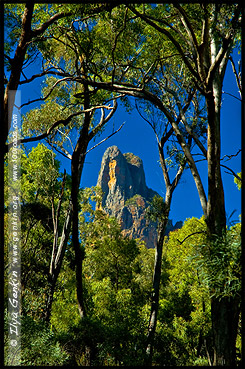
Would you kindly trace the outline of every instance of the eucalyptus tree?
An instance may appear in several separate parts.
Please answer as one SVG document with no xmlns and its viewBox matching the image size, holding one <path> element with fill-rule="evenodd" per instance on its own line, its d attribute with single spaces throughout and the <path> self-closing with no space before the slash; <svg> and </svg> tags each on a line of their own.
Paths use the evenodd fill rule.
<svg viewBox="0 0 245 369">
<path fill-rule="evenodd" d="M 138 111 L 142 117 L 150 125 L 154 132 L 156 137 L 158 147 L 160 163 L 163 175 L 165 186 L 165 194 L 164 199 L 155 197 L 148 210 L 147 216 L 158 223 L 158 234 L 157 243 L 155 251 L 155 259 L 153 279 L 153 289 L 147 337 L 146 350 L 145 365 L 150 365 L 152 362 L 154 343 L 154 339 L 158 316 L 159 298 L 164 240 L 174 191 L 179 183 L 182 176 L 183 172 L 187 167 L 187 161 L 181 150 L 180 144 L 173 134 L 172 121 L 177 126 L 184 118 L 186 126 L 189 128 L 189 133 L 186 133 L 180 127 L 180 132 L 186 139 L 188 149 L 191 153 L 196 146 L 193 140 L 193 134 L 199 133 L 199 137 L 198 141 L 201 145 L 201 138 L 205 137 L 206 131 L 205 117 L 201 114 L 202 110 L 198 95 L 195 89 L 191 89 L 187 95 L 180 87 L 182 80 L 182 76 L 175 75 L 176 81 L 178 80 L 178 88 L 175 89 L 175 94 L 181 96 L 183 107 L 179 111 L 174 100 L 170 94 L 162 96 L 164 104 L 169 108 L 168 119 L 157 111 L 152 104 L 143 103 L 139 101 L 136 105 Z M 190 167 L 192 172 L 196 171 L 196 165 L 193 159 Z M 169 88 L 166 86 L 161 89 L 169 91 Z M 165 65 L 165 76 L 167 76 L 167 68 Z M 194 100 L 192 110 L 190 106 Z M 144 113 L 139 110 L 143 109 Z M 190 134 L 191 129 L 193 133 Z"/>
</svg>

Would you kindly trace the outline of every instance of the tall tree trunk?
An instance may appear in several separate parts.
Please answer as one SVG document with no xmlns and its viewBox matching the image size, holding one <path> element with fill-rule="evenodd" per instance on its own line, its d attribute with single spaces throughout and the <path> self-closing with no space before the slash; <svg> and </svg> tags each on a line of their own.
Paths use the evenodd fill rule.
<svg viewBox="0 0 245 369">
<path fill-rule="evenodd" d="M 213 333 L 214 345 L 214 355 L 213 366 L 225 366 L 236 367 L 236 342 L 238 326 L 239 319 L 240 305 L 239 300 L 241 299 L 237 296 L 232 296 L 232 297 L 212 298 L 211 303 L 211 313 Z"/>
<path fill-rule="evenodd" d="M 72 156 L 71 168 L 72 184 L 71 192 L 72 210 L 72 240 L 73 246 L 75 253 L 76 277 L 77 299 L 79 313 L 82 319 L 86 314 L 85 309 L 83 289 L 82 266 L 83 261 L 84 257 L 84 251 L 81 247 L 79 240 L 79 222 L 78 215 L 79 211 L 78 200 L 78 195 L 82 172 L 85 158 L 89 141 L 89 128 L 91 120 L 91 113 L 87 112 L 84 117 L 84 121 L 81 129 L 79 138 Z M 89 109 L 90 105 L 90 100 L 88 86 L 84 83 L 84 110 Z"/>
<path fill-rule="evenodd" d="M 149 321 L 147 338 L 146 343 L 146 348 L 144 362 L 144 366 L 151 366 L 153 354 L 154 340 L 157 322 L 159 303 L 159 297 L 161 276 L 163 244 L 167 225 L 168 221 L 172 198 L 173 193 L 178 184 L 183 172 L 185 165 L 180 165 L 178 170 L 172 183 L 171 183 L 168 171 L 165 160 L 164 153 L 164 146 L 167 141 L 171 135 L 172 129 L 168 133 L 164 133 L 160 141 L 157 135 L 159 156 L 164 179 L 165 184 L 166 188 L 165 201 L 165 205 L 164 214 L 161 215 L 161 219 L 159 220 L 157 244 L 155 250 L 155 261 L 154 265 L 153 286 L 153 290 L 151 304 L 151 311 Z"/>
<path fill-rule="evenodd" d="M 212 92 L 206 98 L 208 114 L 208 147 L 207 151 L 208 167 L 208 194 L 207 217 L 207 223 L 210 252 L 212 258 L 212 248 L 217 246 L 217 239 L 223 239 L 226 235 L 226 219 L 224 193 L 220 167 L 220 112 L 221 100 L 222 82 L 217 75 L 212 86 Z M 214 354 L 213 365 L 230 366 L 234 366 L 236 362 L 236 340 L 238 324 L 239 308 L 239 302 L 236 296 L 224 297 L 220 299 L 216 297 L 211 297 L 211 312 L 212 326 L 214 345 Z"/>
<path fill-rule="evenodd" d="M 72 163 L 71 167 L 72 177 L 72 187 L 71 191 L 72 207 L 72 241 L 75 254 L 76 281 L 77 296 L 78 308 L 81 318 L 85 317 L 85 309 L 83 292 L 82 269 L 82 265 L 84 257 L 84 253 L 81 247 L 79 240 L 79 226 L 78 215 L 79 211 L 78 200 L 78 195 L 81 176 L 84 160 L 84 155 L 86 151 L 88 143 L 86 143 L 86 139 L 83 143 L 83 135 L 81 134 L 72 157 Z M 81 148 L 85 145 L 84 149 Z"/>
<path fill-rule="evenodd" d="M 49 276 L 51 277 L 48 283 L 49 283 L 49 287 L 46 300 L 46 304 L 44 316 L 44 320 L 48 323 L 50 322 L 52 308 L 53 300 L 54 293 L 57 280 L 58 276 L 58 274 L 53 274 L 55 275 Z"/>
</svg>

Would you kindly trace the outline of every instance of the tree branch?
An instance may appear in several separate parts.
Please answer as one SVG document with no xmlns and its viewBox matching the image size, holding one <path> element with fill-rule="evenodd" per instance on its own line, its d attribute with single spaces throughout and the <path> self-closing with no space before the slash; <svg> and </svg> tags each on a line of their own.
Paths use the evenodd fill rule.
<svg viewBox="0 0 245 369">
<path fill-rule="evenodd" d="M 224 160 L 226 157 L 229 158 L 225 160 L 227 161 L 233 158 L 234 157 L 238 156 L 241 151 L 241 149 L 239 149 L 237 153 L 232 155 L 225 155 L 219 160 Z"/>
<path fill-rule="evenodd" d="M 120 131 L 123 126 L 124 126 L 125 122 L 117 129 L 117 130 L 108 136 L 97 144 L 95 145 L 87 151 L 84 155 L 88 155 L 86 154 L 88 153 L 92 150 L 100 145 L 107 140 Z"/>
<path fill-rule="evenodd" d="M 238 73 L 237 72 L 233 58 L 230 55 L 229 59 L 231 63 L 233 72 L 235 76 L 237 84 L 241 98 L 242 98 L 242 89 L 241 78 L 240 78 Z"/>
<path fill-rule="evenodd" d="M 31 100 L 26 103 L 22 104 L 21 107 L 21 108 L 27 105 L 29 105 L 35 102 L 40 101 L 45 101 L 50 95 L 54 89 L 57 85 L 58 84 L 61 82 L 68 81 L 72 79 L 72 78 L 70 75 L 69 77 L 65 77 L 56 81 L 49 91 L 46 96 L 38 98 L 38 99 Z"/>
<path fill-rule="evenodd" d="M 107 106 L 102 106 L 101 108 L 102 112 L 100 121 L 98 125 L 89 133 L 89 140 L 91 140 L 100 130 L 111 118 L 115 112 L 117 108 L 117 102 L 116 97 L 113 101 L 113 107 Z M 107 116 L 105 118 L 104 109 L 104 108 L 108 109 L 112 109 L 111 110 Z"/>
<path fill-rule="evenodd" d="M 206 233 L 206 231 L 195 231 L 197 232 L 192 232 L 194 233 L 190 234 L 187 236 L 181 241 L 178 239 L 176 240 L 181 244 L 182 244 L 190 237 L 196 234 L 199 234 Z"/>
<path fill-rule="evenodd" d="M 152 21 L 144 14 L 139 13 L 136 9 L 130 6 L 127 7 L 135 14 L 158 31 L 168 37 L 168 38 L 173 44 L 179 52 L 184 62 L 194 77 L 198 80 L 199 78 L 198 73 L 196 72 L 187 58 L 178 41 L 173 37 L 172 33 L 163 28 L 159 26 L 154 22 Z"/>
<path fill-rule="evenodd" d="M 193 58 L 198 52 L 198 43 L 193 29 L 191 24 L 190 23 L 185 11 L 184 10 L 180 5 L 180 4 L 176 3 L 178 4 L 174 4 L 175 8 L 177 9 L 179 13 L 183 24 L 189 37 L 191 41 L 192 46 L 194 49 Z"/>
<path fill-rule="evenodd" d="M 230 168 L 222 164 L 220 164 L 220 166 L 225 168 L 231 172 L 231 173 L 226 172 L 227 174 L 231 174 L 232 172 L 232 175 L 236 178 L 241 182 L 242 182 L 242 178 L 238 175 Z"/>
<path fill-rule="evenodd" d="M 63 72 L 54 71 L 50 70 L 45 70 L 47 71 L 44 71 L 38 74 L 36 74 L 31 77 L 30 78 L 19 82 L 19 85 L 21 85 L 31 82 L 35 79 L 46 75 L 49 74 L 65 77 L 69 77 L 70 75 L 71 74 L 66 74 Z"/>
</svg>

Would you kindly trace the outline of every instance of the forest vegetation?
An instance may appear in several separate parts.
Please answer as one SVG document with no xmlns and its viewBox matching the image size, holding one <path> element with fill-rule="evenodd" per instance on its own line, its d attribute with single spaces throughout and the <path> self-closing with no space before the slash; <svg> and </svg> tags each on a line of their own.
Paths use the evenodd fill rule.
<svg viewBox="0 0 245 369">
<path fill-rule="evenodd" d="M 5 365 L 11 365 L 9 332 L 8 301 L 11 221 L 10 217 L 11 195 L 21 190 L 17 198 L 21 213 L 21 282 L 19 291 L 21 298 L 21 354 L 19 364 L 31 366 L 53 365 L 86 366 L 242 366 L 241 280 L 242 276 L 241 222 L 231 223 L 227 217 L 222 167 L 232 175 L 239 191 L 242 184 L 242 175 L 223 163 L 221 156 L 222 88 L 227 66 L 231 64 L 239 92 L 242 97 L 240 64 L 234 61 L 232 53 L 239 54 L 241 46 L 241 3 L 120 4 L 116 2 L 72 4 L 27 3 L 4 4 L 5 48 L 5 85 L 2 139 L 4 143 L 4 278 Z M 137 110 L 143 126 L 148 123 L 155 135 L 164 184 L 163 197 L 154 196 L 146 216 L 157 223 L 158 236 L 155 250 L 147 248 L 142 240 L 124 237 L 116 219 L 108 216 L 95 204 L 101 202 L 102 192 L 100 187 L 82 188 L 81 178 L 88 168 L 84 164 L 87 153 L 98 148 L 94 143 L 111 123 L 118 109 Z M 165 234 L 175 191 L 185 171 L 191 171 L 203 212 L 203 217 L 186 219 L 181 229 Z M 32 90 L 32 82 L 40 79 L 41 97 L 22 102 L 21 136 L 18 140 L 20 167 L 18 178 L 13 185 L 9 177 L 16 148 L 9 121 L 14 109 L 14 93 L 26 85 Z M 70 160 L 70 174 L 60 169 L 62 155 Z M 198 163 L 202 159 L 207 165 L 205 179 L 201 176 Z M 122 125 L 109 136 L 116 135 Z"/>
</svg>

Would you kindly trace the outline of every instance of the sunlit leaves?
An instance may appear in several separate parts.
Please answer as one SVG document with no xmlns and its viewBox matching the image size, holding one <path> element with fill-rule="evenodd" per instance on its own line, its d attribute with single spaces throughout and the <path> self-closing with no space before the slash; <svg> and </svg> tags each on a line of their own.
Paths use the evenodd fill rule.
<svg viewBox="0 0 245 369">
<path fill-rule="evenodd" d="M 26 202 L 31 202 L 41 198 L 43 202 L 48 203 L 48 199 L 54 197 L 58 193 L 60 186 L 59 180 L 61 179 L 59 168 L 60 164 L 55 158 L 54 154 L 42 144 L 38 144 L 38 146 L 31 151 L 28 156 L 24 156 L 22 160 L 22 189 L 24 197 L 23 200 Z"/>
<path fill-rule="evenodd" d="M 238 223 L 229 230 L 223 238 L 218 237 L 212 241 L 212 245 L 208 246 L 201 244 L 198 252 L 202 254 L 202 260 L 197 255 L 196 259 L 197 265 L 200 270 L 201 276 L 203 281 L 210 289 L 212 297 L 221 298 L 241 295 L 241 224 Z"/>
</svg>

